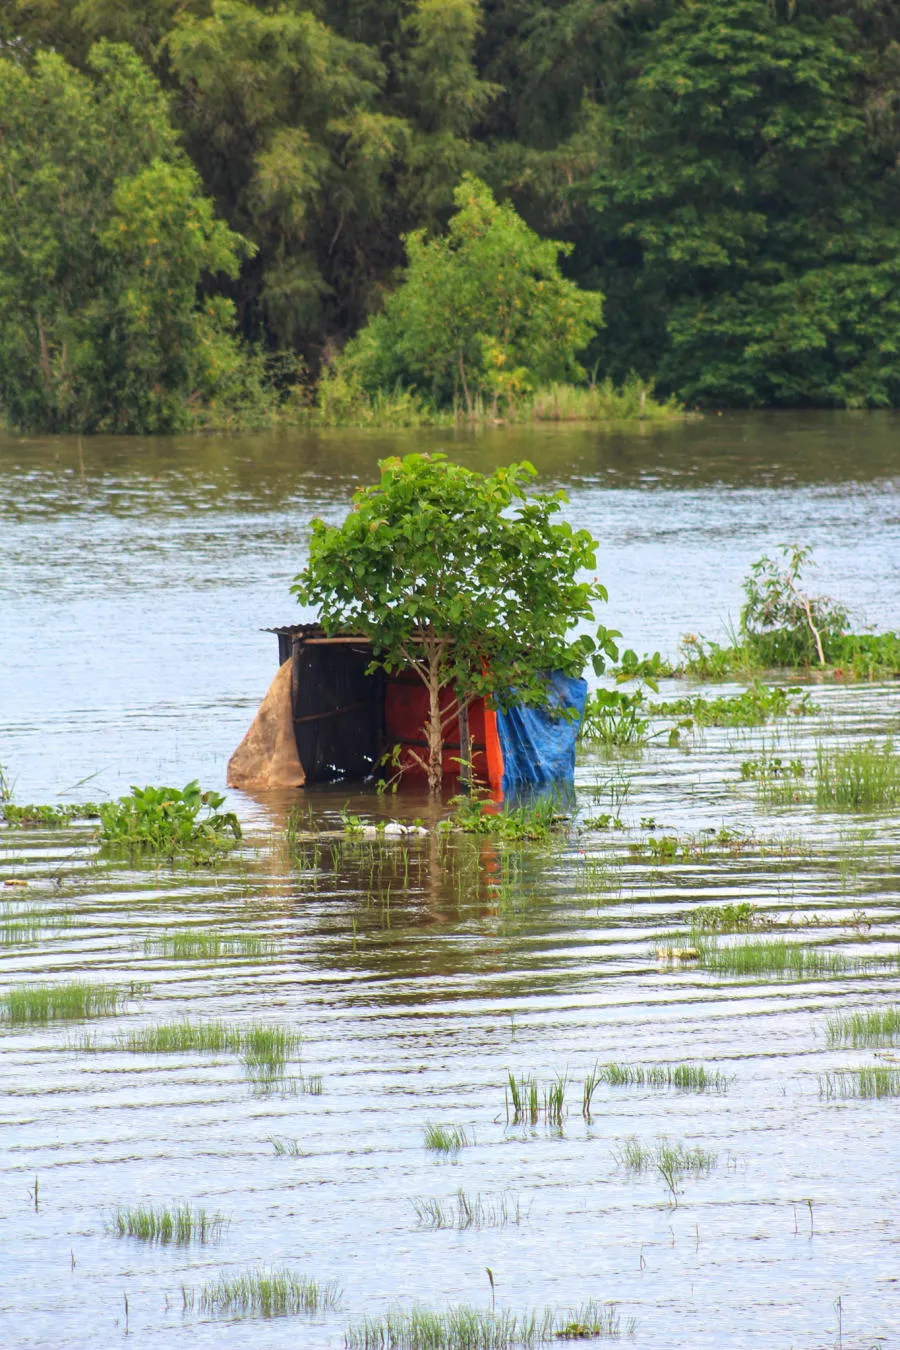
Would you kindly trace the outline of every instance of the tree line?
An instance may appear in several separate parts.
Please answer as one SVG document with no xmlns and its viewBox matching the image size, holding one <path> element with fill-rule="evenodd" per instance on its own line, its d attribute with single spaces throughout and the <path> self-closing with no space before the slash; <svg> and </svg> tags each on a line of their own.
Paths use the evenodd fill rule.
<svg viewBox="0 0 900 1350">
<path fill-rule="evenodd" d="M 896 406 L 900 400 L 900 6 L 886 0 L 321 0 L 8 0 L 0 21 L 0 402 L 16 425 L 129 430 L 171 429 L 222 407 L 265 416 L 271 391 L 315 379 L 373 318 L 387 331 L 411 244 L 422 263 L 429 240 L 445 234 L 463 181 L 482 183 L 541 239 L 560 241 L 565 279 L 603 303 L 602 324 L 587 334 L 580 367 L 620 382 L 633 371 L 693 406 Z"/>
</svg>

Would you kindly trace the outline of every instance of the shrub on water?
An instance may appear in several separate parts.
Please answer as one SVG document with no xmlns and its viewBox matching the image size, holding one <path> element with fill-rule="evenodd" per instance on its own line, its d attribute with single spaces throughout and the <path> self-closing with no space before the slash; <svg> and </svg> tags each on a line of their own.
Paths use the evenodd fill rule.
<svg viewBox="0 0 900 1350">
<path fill-rule="evenodd" d="M 241 827 L 234 813 L 219 813 L 225 797 L 213 791 L 202 791 L 194 779 L 181 790 L 169 787 L 132 787 L 130 795 L 100 807 L 102 845 L 109 851 L 119 851 L 131 854 L 172 858 L 178 855 L 192 855 L 198 861 L 208 861 L 218 853 L 233 847 L 241 838 Z"/>
</svg>

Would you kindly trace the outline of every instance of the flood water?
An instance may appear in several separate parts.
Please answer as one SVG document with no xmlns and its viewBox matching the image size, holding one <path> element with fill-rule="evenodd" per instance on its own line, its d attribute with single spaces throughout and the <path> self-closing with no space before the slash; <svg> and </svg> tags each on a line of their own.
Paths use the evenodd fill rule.
<svg viewBox="0 0 900 1350">
<path fill-rule="evenodd" d="M 0 987 L 88 977 L 133 992 L 120 1016 L 0 1031 L 0 1347 L 117 1346 L 342 1347 L 347 1326 L 396 1306 L 490 1304 L 516 1311 L 614 1300 L 638 1347 L 900 1347 L 900 1100 L 822 1096 L 825 1073 L 900 1061 L 900 1050 L 829 1047 L 828 1017 L 900 1003 L 899 817 L 763 805 L 740 765 L 765 751 L 813 765 L 817 747 L 900 738 L 900 682 L 812 685 L 817 714 L 749 730 L 710 729 L 672 749 L 662 734 L 643 753 L 582 756 L 572 826 L 548 845 L 429 837 L 403 845 L 341 837 L 341 813 L 432 821 L 427 801 L 343 789 L 227 798 L 245 825 L 244 846 L 216 868 L 135 868 L 98 861 L 91 828 L 0 830 Z M 900 625 L 900 422 L 892 415 L 724 415 L 666 430 L 502 429 L 474 437 L 429 433 L 148 440 L 0 439 L 0 757 L 18 802 L 106 800 L 146 782 L 224 788 L 225 766 L 277 667 L 276 639 L 261 628 L 304 618 L 287 589 L 304 562 L 310 517 L 342 518 L 351 492 L 386 454 L 441 447 L 479 470 L 527 456 L 545 485 L 568 489 L 568 517 L 600 540 L 598 575 L 611 594 L 603 617 L 633 648 L 673 654 L 685 631 L 724 640 L 749 563 L 784 541 L 815 545 L 817 587 L 849 605 L 856 627 Z M 845 971 L 804 977 L 723 975 L 659 961 L 657 951 L 698 906 L 750 902 L 780 936 L 848 958 Z M 302 1054 L 280 1081 L 254 1084 L 233 1053 L 148 1054 L 113 1048 L 117 1035 L 184 1018 L 277 1024 L 302 1033 Z M 341 1285 L 341 1308 L 315 1317 L 237 1318 L 186 1308 L 182 1290 L 263 1265 L 282 1266 Z M 230 1222 L 214 1244 L 156 1247 L 109 1231 L 116 1207 L 182 1202 L 220 1211 Z M 597 1061 L 639 1066 L 699 1063 L 728 1077 L 727 1092 L 600 1084 L 585 1120 L 581 1085 Z M 631 1174 L 620 1158 L 630 1138 L 651 1149 L 660 1138 L 716 1154 L 709 1174 L 682 1177 L 674 1197 L 659 1173 Z M 563 1123 L 510 1124 L 504 1092 L 507 1075 L 568 1076 Z M 263 954 L 172 960 L 153 941 L 182 928 L 265 939 Z M 414 1201 L 454 1203 L 458 1190 L 519 1217 L 506 1225 L 432 1230 L 418 1222 Z M 423 1147 L 426 1123 L 464 1126 L 472 1143 L 444 1161 Z M 690 843 L 673 861 L 655 857 L 645 841 L 665 835 Z M 298 802 L 311 838 L 289 849 L 283 830 Z"/>
</svg>

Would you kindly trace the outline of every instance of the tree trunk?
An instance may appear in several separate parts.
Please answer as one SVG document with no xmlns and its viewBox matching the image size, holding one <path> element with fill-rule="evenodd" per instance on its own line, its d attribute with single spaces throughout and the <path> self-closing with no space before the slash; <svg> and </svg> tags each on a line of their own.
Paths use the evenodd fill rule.
<svg viewBox="0 0 900 1350">
<path fill-rule="evenodd" d="M 462 349 L 458 349 L 458 360 L 459 372 L 466 401 L 469 418 L 472 419 L 473 415 L 473 407 L 467 382 L 466 380 Z"/>
<path fill-rule="evenodd" d="M 472 757 L 469 715 L 469 701 L 465 696 L 461 697 L 457 692 L 459 734 L 460 746 L 459 783 L 462 792 L 467 794 L 471 791 L 472 773 Z"/>
<path fill-rule="evenodd" d="M 442 785 L 443 735 L 440 706 L 440 690 L 441 686 L 440 673 L 442 646 L 433 640 L 428 643 L 427 658 L 429 709 L 426 731 L 428 744 L 428 755 L 427 778 L 429 792 L 433 795 L 439 793 Z"/>
</svg>

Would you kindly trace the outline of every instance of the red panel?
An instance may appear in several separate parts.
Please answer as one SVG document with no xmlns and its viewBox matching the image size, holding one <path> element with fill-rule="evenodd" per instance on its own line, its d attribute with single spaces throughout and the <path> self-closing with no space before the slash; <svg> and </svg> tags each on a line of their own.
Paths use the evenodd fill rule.
<svg viewBox="0 0 900 1350">
<path fill-rule="evenodd" d="M 426 772 L 415 756 L 427 762 L 426 724 L 428 709 L 428 696 L 424 684 L 413 672 L 388 676 L 385 697 L 385 732 L 389 748 L 399 742 L 402 747 L 400 762 L 406 775 L 424 777 Z M 496 727 L 496 714 L 489 710 L 486 714 L 483 699 L 475 699 L 469 709 L 470 737 L 473 749 L 473 770 L 476 780 L 498 791 L 502 778 L 502 759 Z M 457 779 L 459 771 L 459 729 L 457 717 L 453 714 L 445 724 L 444 739 L 443 770 L 445 778 Z M 452 690 L 446 689 L 441 693 L 441 708 L 444 713 L 456 705 Z"/>
</svg>

